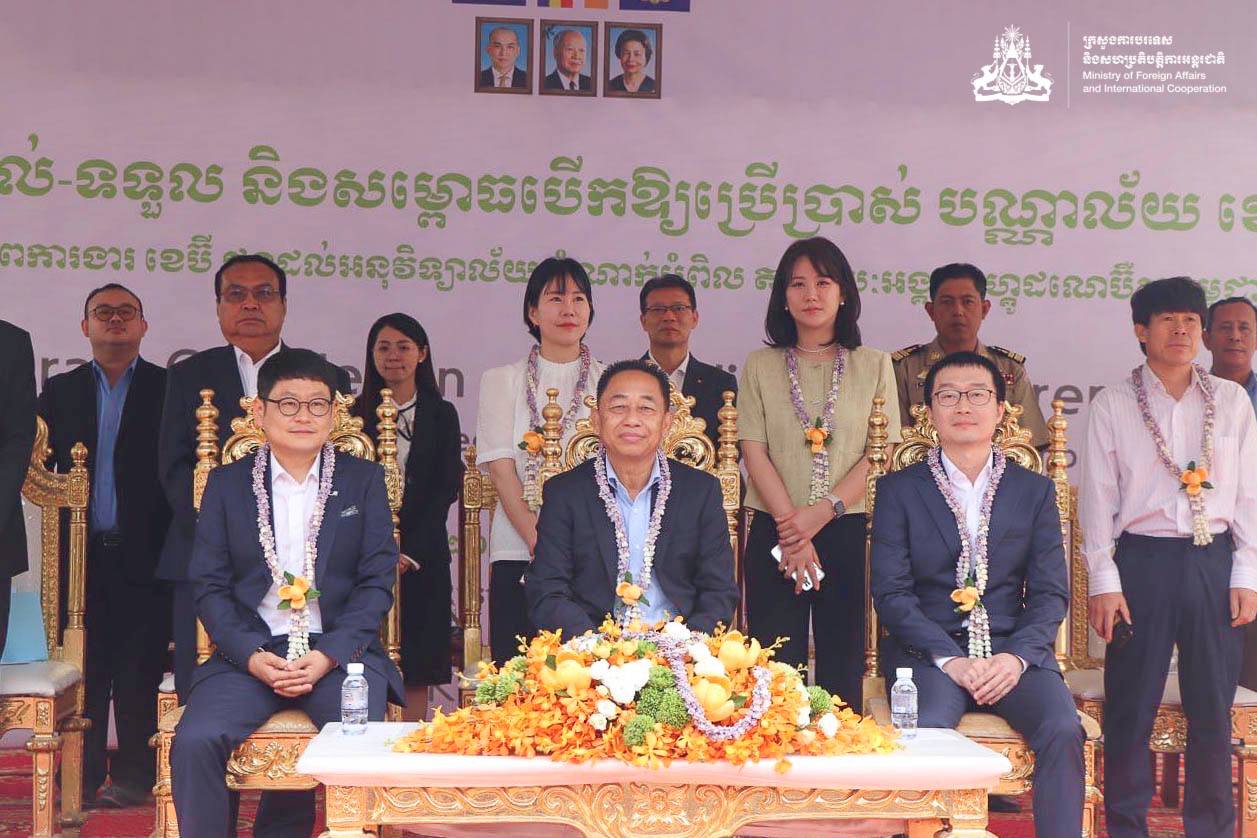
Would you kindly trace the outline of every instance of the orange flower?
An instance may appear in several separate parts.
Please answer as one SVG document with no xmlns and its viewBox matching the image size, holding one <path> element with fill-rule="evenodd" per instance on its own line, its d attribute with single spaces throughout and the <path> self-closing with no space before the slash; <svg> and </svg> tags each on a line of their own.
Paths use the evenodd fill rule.
<svg viewBox="0 0 1257 838">
<path fill-rule="evenodd" d="M 615 593 L 617 597 L 622 599 L 629 604 L 634 604 L 640 599 L 644 592 L 640 586 L 626 581 L 622 581 L 617 584 Z"/>
<path fill-rule="evenodd" d="M 278 590 L 278 596 L 281 601 L 287 601 L 290 608 L 298 610 L 304 608 L 306 604 L 306 595 L 311 589 L 310 583 L 304 576 L 293 576 L 291 582 L 280 586 Z"/>
<path fill-rule="evenodd" d="M 730 631 L 724 635 L 724 639 L 721 643 L 717 656 L 729 671 L 743 670 L 754 665 L 758 660 L 761 650 L 758 639 L 751 639 L 749 646 L 744 644 L 742 634 L 737 631 Z"/>
<path fill-rule="evenodd" d="M 732 696 L 731 683 L 727 676 L 710 676 L 698 679 L 692 686 L 694 694 L 710 721 L 719 722 L 729 718 L 737 709 L 731 700 Z"/>
<path fill-rule="evenodd" d="M 806 429 L 804 433 L 805 438 L 810 445 L 812 453 L 820 453 L 824 448 L 825 443 L 829 436 L 829 432 L 825 429 L 820 427 L 812 426 Z"/>
<path fill-rule="evenodd" d="M 958 603 L 956 610 L 965 613 L 972 611 L 980 598 L 976 588 L 972 586 L 957 589 L 952 592 L 951 597 L 952 601 Z"/>
<path fill-rule="evenodd" d="M 1198 483 L 1188 483 L 1183 487 L 1186 494 L 1190 496 L 1194 496 L 1198 495 L 1203 491 L 1203 487 Z"/>
<path fill-rule="evenodd" d="M 535 430 L 528 430 L 523 435 L 519 447 L 524 450 L 529 454 L 535 454 L 539 452 L 543 446 L 544 440 L 541 434 Z"/>
</svg>

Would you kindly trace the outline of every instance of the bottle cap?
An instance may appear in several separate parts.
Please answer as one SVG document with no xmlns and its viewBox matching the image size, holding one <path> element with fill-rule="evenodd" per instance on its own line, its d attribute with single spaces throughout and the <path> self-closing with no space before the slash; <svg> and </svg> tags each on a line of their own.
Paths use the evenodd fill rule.
<svg viewBox="0 0 1257 838">
<path fill-rule="evenodd" d="M 896 678 L 906 678 L 911 679 L 913 674 L 913 668 L 907 667 L 896 668 Z"/>
<path fill-rule="evenodd" d="M 346 664 L 346 668 L 349 675 L 362 675 L 364 672 L 364 664 L 360 662 Z"/>
</svg>

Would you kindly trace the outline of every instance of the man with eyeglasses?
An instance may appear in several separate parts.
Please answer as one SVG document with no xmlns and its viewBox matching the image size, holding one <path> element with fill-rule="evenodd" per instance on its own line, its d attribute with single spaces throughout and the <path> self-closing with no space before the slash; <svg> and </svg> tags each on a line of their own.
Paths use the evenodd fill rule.
<svg viewBox="0 0 1257 838">
<path fill-rule="evenodd" d="M 25 524 L 21 501 L 21 489 L 26 477 L 35 435 L 36 404 L 33 349 L 29 332 L 0 319 L 0 655 L 5 649 L 9 616 L 12 577 L 25 572 L 28 566 Z"/>
<path fill-rule="evenodd" d="M 214 391 L 213 403 L 218 410 L 218 441 L 220 448 L 231 435 L 230 421 L 242 414 L 241 398 L 256 396 L 259 366 L 282 349 L 281 333 L 286 313 L 286 275 L 282 269 L 268 258 L 249 254 L 230 257 L 214 275 L 214 288 L 219 326 L 227 345 L 205 350 L 169 367 L 160 439 L 158 444 L 161 479 L 174 516 L 164 543 L 158 570 L 159 577 L 173 582 L 175 688 L 183 702 L 196 655 L 195 612 L 186 569 L 192 549 L 196 515 L 192 503 L 193 470 L 196 462 L 195 411 L 201 402 L 199 391 L 207 387 Z M 337 367 L 337 391 L 344 393 L 352 392 L 347 374 Z"/>
<path fill-rule="evenodd" d="M 1082 833 L 1084 732 L 1056 661 L 1053 643 L 1069 603 L 1067 571 L 1053 482 L 1006 459 L 993 444 L 993 435 L 1003 417 L 1007 386 L 997 366 L 982 354 L 961 351 L 938 360 L 924 380 L 924 396 L 940 442 L 926 460 L 880 478 L 872 526 L 871 585 L 878 617 L 889 632 L 886 671 L 909 667 L 919 691 L 919 725 L 954 729 L 966 711 L 997 713 L 1026 739 L 1036 758 L 1033 801 L 1035 832 L 1041 838 L 1075 838 Z"/>
<path fill-rule="evenodd" d="M 955 263 L 937 268 L 931 273 L 929 287 L 930 300 L 924 306 L 937 332 L 929 344 L 916 344 L 894 352 L 892 357 L 898 388 L 902 424 L 906 427 L 912 425 L 911 407 L 925 403 L 923 385 L 932 365 L 951 352 L 970 351 L 985 357 L 996 365 L 1008 391 L 1009 403 L 1023 408 L 1018 424 L 1031 432 L 1031 445 L 1041 449 L 1047 446 L 1050 436 L 1034 388 L 1026 371 L 1024 355 L 1002 347 L 982 344 L 978 338 L 979 328 L 992 307 L 987 297 L 987 278 L 979 268 L 971 264 Z"/>
<path fill-rule="evenodd" d="M 649 350 L 641 359 L 651 361 L 666 373 L 674 390 L 695 398 L 692 415 L 705 421 L 705 431 L 715 447 L 719 444 L 718 428 L 719 424 L 718 412 L 723 405 L 723 391 L 737 392 L 737 381 L 733 375 L 717 367 L 701 362 L 690 354 L 688 338 L 699 322 L 694 286 L 677 274 L 665 274 L 646 281 L 639 294 L 640 322 L 649 339 Z"/>
<path fill-rule="evenodd" d="M 159 434 L 167 371 L 139 356 L 148 325 L 139 296 L 120 284 L 110 283 L 90 291 L 85 300 L 81 328 L 91 347 L 93 360 L 47 380 L 39 399 L 39 412 L 49 426 L 52 457 L 58 472 L 72 469 L 72 446 L 81 441 L 87 446 L 90 483 L 89 540 L 87 557 L 85 715 L 93 723 L 85 739 L 83 798 L 85 809 L 97 805 L 115 808 L 138 805 L 147 799 L 154 782 L 154 762 L 147 742 L 156 731 L 153 697 L 162 678 L 170 628 L 169 592 L 154 576 L 170 514 L 158 475 L 157 451 L 152 442 Z M 107 752 L 110 700 L 114 706 L 118 748 L 111 760 Z M 62 553 L 62 579 L 68 579 L 67 555 Z"/>
<path fill-rule="evenodd" d="M 382 468 L 374 462 L 336 452 L 328 443 L 334 422 L 331 408 L 338 371 L 313 351 L 283 350 L 262 364 L 252 416 L 267 440 L 257 452 L 211 471 L 204 492 L 189 571 L 198 613 L 216 647 L 216 654 L 195 668 L 170 753 L 173 798 L 181 836 L 191 837 L 235 835 L 236 809 L 224 778 L 231 751 L 275 713 L 291 708 L 303 710 L 318 728 L 340 719 L 341 689 L 350 663 L 362 663 L 368 684 L 368 719 L 382 722 L 387 700 L 406 701 L 400 673 L 380 645 L 379 626 L 390 608 L 399 553 Z M 314 791 L 282 793 L 290 820 L 281 825 L 259 813 L 253 834 L 310 836 L 314 822 Z M 264 794 L 262 809 L 276 796 Z"/>
</svg>

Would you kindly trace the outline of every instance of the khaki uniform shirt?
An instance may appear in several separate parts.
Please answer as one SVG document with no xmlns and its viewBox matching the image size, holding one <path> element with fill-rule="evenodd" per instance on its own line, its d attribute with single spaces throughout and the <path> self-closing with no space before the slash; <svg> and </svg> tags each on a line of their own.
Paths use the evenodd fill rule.
<svg viewBox="0 0 1257 838">
<path fill-rule="evenodd" d="M 811 483 L 812 455 L 801 424 L 794 411 L 783 349 L 763 348 L 751 353 L 741 370 L 738 407 L 739 439 L 766 444 L 771 462 L 782 479 L 794 506 L 806 505 Z M 833 413 L 831 433 L 828 442 L 831 487 L 865 456 L 869 417 L 875 395 L 884 398 L 889 443 L 900 442 L 899 410 L 890 356 L 885 352 L 862 346 L 849 352 Z M 813 361 L 800 352 L 798 364 L 801 394 L 810 420 L 821 414 L 831 386 L 833 360 Z M 745 504 L 760 511 L 769 511 L 752 482 L 748 481 Z M 848 513 L 864 512 L 863 500 L 849 506 Z"/>
<path fill-rule="evenodd" d="M 1048 445 L 1050 435 L 1031 382 L 1026 372 L 1024 356 L 1010 350 L 995 346 L 985 346 L 979 341 L 975 351 L 992 361 L 999 369 L 1006 385 L 1008 403 L 1023 407 L 1019 425 L 1031 432 L 1031 442 L 1034 447 L 1041 448 Z M 945 355 L 936 336 L 932 343 L 907 347 L 892 354 L 901 411 L 901 421 L 905 427 L 912 425 L 911 406 L 924 403 L 924 383 L 929 370 Z"/>
</svg>

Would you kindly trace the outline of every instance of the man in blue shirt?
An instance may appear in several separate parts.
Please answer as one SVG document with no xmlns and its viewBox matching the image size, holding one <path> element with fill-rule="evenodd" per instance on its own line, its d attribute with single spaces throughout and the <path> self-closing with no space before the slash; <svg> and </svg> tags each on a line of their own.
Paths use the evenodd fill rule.
<svg viewBox="0 0 1257 838">
<path fill-rule="evenodd" d="M 567 638 L 597 627 L 608 614 L 620 615 L 632 608 L 647 623 L 681 615 L 693 629 L 710 632 L 719 622 L 731 622 L 739 596 L 719 481 L 709 473 L 661 457 L 662 438 L 671 421 L 668 377 L 651 362 L 638 359 L 612 363 L 597 382 L 597 406 L 590 416 L 603 450 L 583 464 L 546 481 L 540 513 L 535 558 L 525 578 L 525 592 L 533 624 L 543 630 L 561 629 Z"/>
<path fill-rule="evenodd" d="M 1219 300 L 1210 306 L 1202 340 L 1212 355 L 1212 374 L 1243 385 L 1257 412 L 1257 376 L 1254 372 L 1252 362 L 1257 343 L 1257 308 L 1249 298 L 1236 296 Z M 1243 654 L 1239 684 L 1250 689 L 1257 689 L 1257 620 L 1244 627 Z"/>
<path fill-rule="evenodd" d="M 159 432 L 166 372 L 140 357 L 140 345 L 148 326 L 139 297 L 125 287 L 112 283 L 91 291 L 85 302 L 81 328 L 92 347 L 92 361 L 47 380 L 39 399 L 39 411 L 49 426 L 53 458 L 59 471 L 69 471 L 73 444 L 82 441 L 87 447 L 90 480 L 89 537 L 86 583 L 86 649 L 85 714 L 92 723 L 84 744 L 84 806 L 133 806 L 146 800 L 153 784 L 154 761 L 147 743 L 156 728 L 154 697 L 164 669 L 171 608 L 164 587 L 153 578 L 170 513 L 158 478 L 156 440 Z M 113 700 L 119 748 L 111 760 L 106 750 L 110 700 Z M 108 776 L 112 782 L 95 799 Z"/>
</svg>

